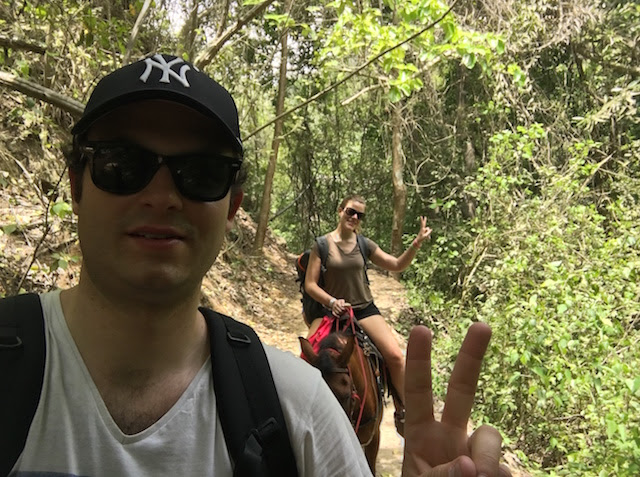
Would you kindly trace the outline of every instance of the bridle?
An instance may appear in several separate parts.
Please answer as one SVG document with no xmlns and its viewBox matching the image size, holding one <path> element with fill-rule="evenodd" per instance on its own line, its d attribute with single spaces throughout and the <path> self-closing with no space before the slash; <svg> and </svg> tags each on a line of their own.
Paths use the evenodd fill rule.
<svg viewBox="0 0 640 477">
<path fill-rule="evenodd" d="M 324 376 L 336 374 L 344 374 L 348 375 L 349 380 L 351 387 L 351 391 L 348 398 L 340 400 L 341 405 L 345 411 L 352 425 L 357 433 L 356 422 L 354 417 L 354 413 L 356 409 L 357 403 L 359 400 L 364 406 L 364 401 L 360 398 L 352 376 L 349 367 L 339 367 L 335 366 L 322 372 Z M 325 350 L 330 354 L 338 356 L 341 354 L 341 350 L 334 348 L 326 348 Z M 348 399 L 348 400 L 345 406 L 345 400 Z"/>
</svg>

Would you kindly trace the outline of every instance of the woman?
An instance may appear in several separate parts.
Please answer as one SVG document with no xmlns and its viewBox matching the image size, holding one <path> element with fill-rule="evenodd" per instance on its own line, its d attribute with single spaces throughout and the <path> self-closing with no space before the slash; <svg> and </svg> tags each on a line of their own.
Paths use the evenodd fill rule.
<svg viewBox="0 0 640 477">
<path fill-rule="evenodd" d="M 391 380 L 402 402 L 404 402 L 404 356 L 391 329 L 374 303 L 370 288 L 366 279 L 362 253 L 357 242 L 357 232 L 365 215 L 365 201 L 361 196 L 353 195 L 344 199 L 338 209 L 339 222 L 336 229 L 325 236 L 329 245 L 329 252 L 325 264 L 326 270 L 323 275 L 324 284 L 322 289 L 318 284 L 320 278 L 321 260 L 319 256 L 317 242 L 313 247 L 310 255 L 305 282 L 305 289 L 310 296 L 330 310 L 334 316 L 340 316 L 351 307 L 358 322 L 381 352 L 388 368 Z M 392 272 L 400 272 L 407 268 L 415 256 L 423 241 L 429 238 L 431 230 L 426 224 L 426 218 L 422 216 L 420 229 L 411 246 L 398 257 L 387 254 L 374 242 L 367 238 L 368 257 L 375 265 Z M 396 403 L 396 425 L 400 433 L 404 414 L 403 403 Z M 322 322 L 322 317 L 308 317 L 312 320 L 309 324 L 309 337 L 315 332 Z"/>
</svg>

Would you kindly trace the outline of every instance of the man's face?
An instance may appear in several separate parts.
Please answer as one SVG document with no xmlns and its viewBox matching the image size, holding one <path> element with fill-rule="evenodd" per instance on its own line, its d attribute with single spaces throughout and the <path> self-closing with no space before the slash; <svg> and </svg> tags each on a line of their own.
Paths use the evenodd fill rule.
<svg viewBox="0 0 640 477">
<path fill-rule="evenodd" d="M 183 197 L 177 189 L 167 166 L 163 165 L 141 191 L 128 195 L 118 195 L 106 192 L 95 186 L 86 167 L 83 175 L 71 180 L 82 180 L 82 195 L 80 199 L 74 198 L 73 208 L 78 217 L 78 228 L 83 257 L 83 272 L 81 280 L 90 280 L 99 292 L 111 297 L 136 298 L 141 302 L 168 303 L 198 294 L 202 278 L 214 262 L 241 198 L 235 199 L 230 211 L 230 195 L 216 202 L 195 201 Z M 167 101 L 144 101 L 122 107 L 98 120 L 87 133 L 87 141 L 123 141 L 137 145 L 161 155 L 169 156 L 198 152 L 230 152 L 224 148 L 228 141 L 214 122 L 191 109 Z"/>
</svg>

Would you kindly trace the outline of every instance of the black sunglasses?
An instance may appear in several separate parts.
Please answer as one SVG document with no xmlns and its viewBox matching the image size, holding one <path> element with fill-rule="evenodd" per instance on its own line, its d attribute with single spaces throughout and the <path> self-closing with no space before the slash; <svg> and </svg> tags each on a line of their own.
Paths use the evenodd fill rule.
<svg viewBox="0 0 640 477">
<path fill-rule="evenodd" d="M 348 217 L 352 217 L 357 214 L 358 219 L 363 221 L 365 217 L 365 213 L 363 212 L 358 211 L 350 207 L 346 207 L 344 210 L 346 214 Z"/>
<path fill-rule="evenodd" d="M 95 185 L 104 191 L 119 195 L 129 195 L 144 190 L 163 163 L 168 167 L 178 191 L 186 198 L 198 201 L 217 201 L 226 196 L 241 165 L 241 159 L 206 152 L 185 154 L 170 156 L 163 156 L 134 144 L 119 142 L 89 142 L 78 146 L 83 158 L 87 159 L 91 177 Z"/>
</svg>

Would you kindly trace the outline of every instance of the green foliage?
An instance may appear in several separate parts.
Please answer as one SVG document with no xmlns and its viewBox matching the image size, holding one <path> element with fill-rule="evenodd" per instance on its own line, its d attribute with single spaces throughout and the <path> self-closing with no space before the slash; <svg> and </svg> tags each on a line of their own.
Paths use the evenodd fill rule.
<svg viewBox="0 0 640 477">
<path fill-rule="evenodd" d="M 637 345 L 640 335 L 640 234 L 638 204 L 627 197 L 600 209 L 593 204 L 594 193 L 585 186 L 596 168 L 585 159 L 597 144 L 578 142 L 570 147 L 569 160 L 559 168 L 545 160 L 546 134 L 538 124 L 496 134 L 491 138 L 490 157 L 466 189 L 478 199 L 477 216 L 467 228 L 474 240 L 461 250 L 447 238 L 437 238 L 426 266 L 412 277 L 416 304 L 422 303 L 436 326 L 447 332 L 445 356 L 452 355 L 460 334 L 470 321 L 488 321 L 495 331 L 481 386 L 479 419 L 501 427 L 522 452 L 552 475 L 598 475 L 602 472 L 635 476 L 640 470 L 640 397 L 638 391 L 640 356 Z M 451 268 L 461 253 L 465 267 L 458 277 L 459 293 L 431 287 L 437 264 Z M 637 170 L 622 168 L 626 172 L 638 179 Z"/>
</svg>

